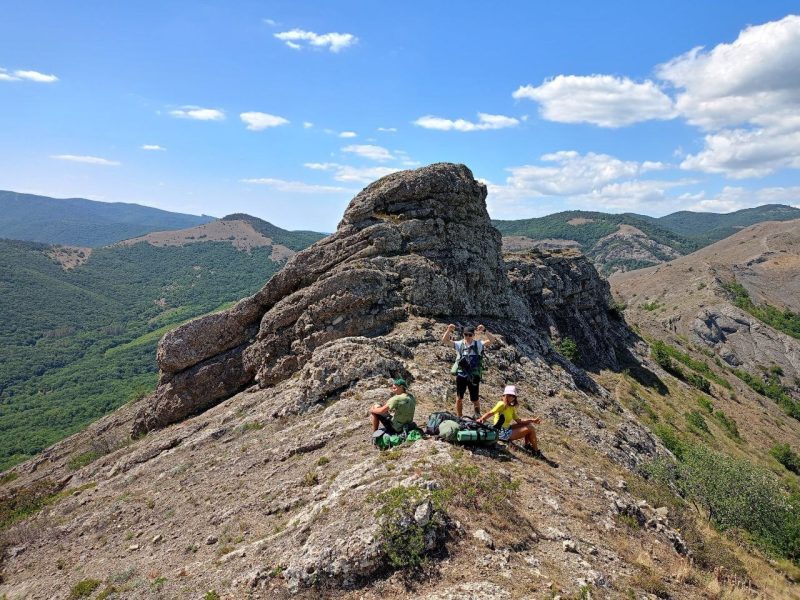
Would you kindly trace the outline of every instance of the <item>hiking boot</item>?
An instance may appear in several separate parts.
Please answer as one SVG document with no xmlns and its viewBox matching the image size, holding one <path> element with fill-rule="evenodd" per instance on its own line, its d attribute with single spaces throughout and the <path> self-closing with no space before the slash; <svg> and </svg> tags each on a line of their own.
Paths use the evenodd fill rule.
<svg viewBox="0 0 800 600">
<path fill-rule="evenodd" d="M 477 420 L 478 419 L 482 416 L 479 408 L 475 407 L 473 407 L 473 419 Z"/>
</svg>

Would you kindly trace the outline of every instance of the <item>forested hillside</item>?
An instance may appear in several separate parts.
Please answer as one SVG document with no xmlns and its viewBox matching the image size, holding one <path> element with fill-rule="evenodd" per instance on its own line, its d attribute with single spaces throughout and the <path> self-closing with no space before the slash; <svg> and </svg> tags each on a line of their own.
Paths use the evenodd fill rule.
<svg viewBox="0 0 800 600">
<path fill-rule="evenodd" d="M 78 198 L 60 199 L 0 190 L 0 238 L 34 241 L 43 243 L 93 247 L 102 246 L 155 231 L 188 228 L 212 221 L 213 217 L 175 213 L 136 204 L 101 202 Z"/>
<path fill-rule="evenodd" d="M 161 335 L 177 324 L 255 292 L 283 263 L 270 260 L 272 248 L 268 245 L 243 252 L 224 242 L 199 242 L 182 246 L 156 247 L 146 243 L 95 249 L 87 262 L 68 271 L 51 257 L 52 247 L 31 242 L 0 240 L 0 337 L 4 341 L 0 346 L 0 470 L 32 455 L 134 397 L 150 391 L 156 383 L 155 347 Z M 291 232 L 283 232 L 284 241 L 300 248 L 309 237 L 293 238 Z"/>
</svg>

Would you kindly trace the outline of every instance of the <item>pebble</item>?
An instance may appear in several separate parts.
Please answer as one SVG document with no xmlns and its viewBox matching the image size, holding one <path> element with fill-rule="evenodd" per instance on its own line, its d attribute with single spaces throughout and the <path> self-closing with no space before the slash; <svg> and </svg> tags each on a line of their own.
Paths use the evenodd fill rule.
<svg viewBox="0 0 800 600">
<path fill-rule="evenodd" d="M 162 541 L 163 537 L 161 534 L 158 534 L 152 538 L 151 542 L 154 544 L 158 543 L 158 542 Z"/>
<path fill-rule="evenodd" d="M 212 545 L 216 543 L 217 543 L 218 539 L 217 537 L 213 535 L 209 535 L 206 539 L 206 544 L 208 545 Z"/>
<path fill-rule="evenodd" d="M 135 551 L 139 549 L 139 544 L 133 544 L 128 547 L 129 552 L 130 551 Z"/>
</svg>

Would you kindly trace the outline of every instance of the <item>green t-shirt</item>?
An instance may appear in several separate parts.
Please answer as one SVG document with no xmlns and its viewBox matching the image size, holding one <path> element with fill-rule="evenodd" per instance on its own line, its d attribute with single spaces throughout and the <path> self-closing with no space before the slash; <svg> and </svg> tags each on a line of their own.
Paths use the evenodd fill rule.
<svg viewBox="0 0 800 600">
<path fill-rule="evenodd" d="M 394 429 L 398 431 L 402 430 L 403 426 L 407 424 L 413 420 L 415 411 L 415 399 L 410 393 L 403 393 L 390 398 L 387 404 L 390 410 L 392 417 L 392 425 Z"/>
</svg>

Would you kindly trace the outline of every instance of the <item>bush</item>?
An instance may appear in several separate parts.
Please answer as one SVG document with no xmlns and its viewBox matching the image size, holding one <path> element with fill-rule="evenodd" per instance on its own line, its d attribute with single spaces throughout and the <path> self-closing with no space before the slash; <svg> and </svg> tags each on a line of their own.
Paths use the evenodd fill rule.
<svg viewBox="0 0 800 600">
<path fill-rule="evenodd" d="M 376 496 L 375 501 L 381 504 L 375 515 L 381 520 L 379 535 L 381 548 L 385 553 L 391 566 L 396 569 L 415 569 L 421 566 L 424 560 L 425 542 L 425 531 L 423 527 L 416 523 L 413 517 L 415 509 L 424 498 L 423 491 L 418 487 L 398 486 Z"/>
<path fill-rule="evenodd" d="M 795 474 L 800 475 L 800 456 L 792 450 L 788 443 L 777 444 L 771 448 L 770 453 L 773 457 L 787 469 Z"/>
<path fill-rule="evenodd" d="M 685 375 L 686 382 L 705 393 L 711 393 L 711 386 L 709 381 L 702 376 L 696 373 L 690 372 Z"/>
<path fill-rule="evenodd" d="M 709 429 L 702 415 L 697 411 L 686 412 L 684 416 L 689 426 L 698 433 L 710 433 Z"/>
<path fill-rule="evenodd" d="M 680 460 L 683 456 L 686 449 L 686 444 L 679 436 L 676 430 L 671 426 L 664 424 L 659 424 L 654 427 L 653 431 L 661 440 L 668 450 Z"/>
<path fill-rule="evenodd" d="M 713 416 L 731 438 L 738 441 L 741 437 L 736 423 L 734 419 L 728 416 L 723 412 L 717 409 L 713 414 Z"/>
<path fill-rule="evenodd" d="M 94 579 L 85 579 L 75 584 L 71 589 L 67 600 L 76 600 L 88 597 L 101 585 L 101 581 Z"/>
<path fill-rule="evenodd" d="M 572 362 L 579 360 L 580 353 L 577 345 L 575 341 L 568 337 L 560 341 L 556 346 L 556 350 L 563 356 Z"/>
</svg>

